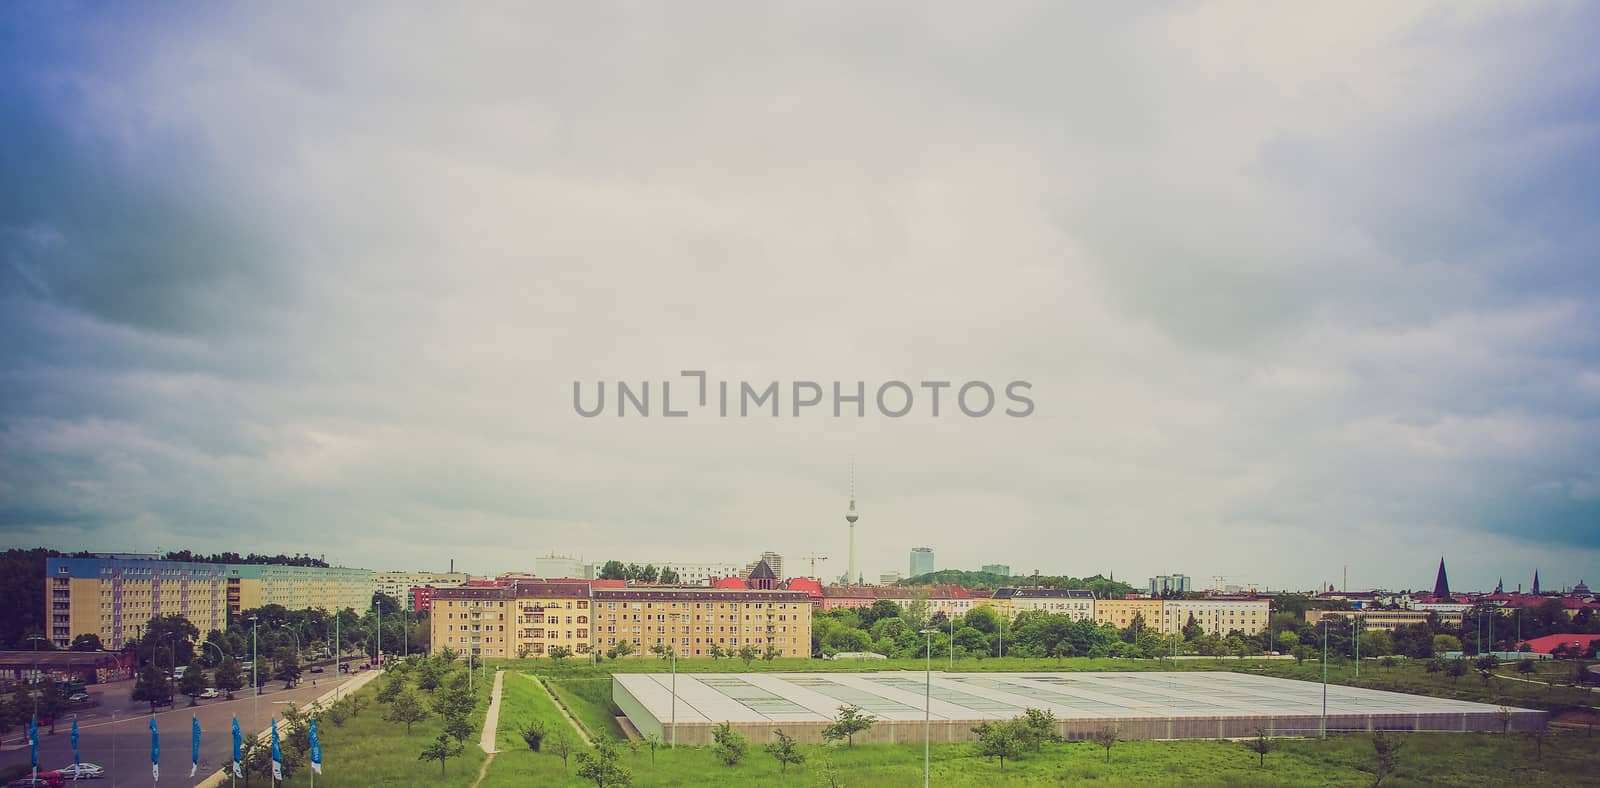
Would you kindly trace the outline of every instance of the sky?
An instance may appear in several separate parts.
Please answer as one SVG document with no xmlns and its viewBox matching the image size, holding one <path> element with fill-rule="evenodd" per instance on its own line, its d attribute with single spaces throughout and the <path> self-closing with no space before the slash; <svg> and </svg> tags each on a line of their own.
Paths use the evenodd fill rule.
<svg viewBox="0 0 1600 788">
<path fill-rule="evenodd" d="M 1268 588 L 1430 588 L 1441 555 L 1457 588 L 1600 582 L 1600 59 L 1591 56 L 1600 7 L 1592 3 L 1086 4 L 837 3 L 531 4 L 22 4 L 0 13 L 0 545 L 122 551 L 304 552 L 375 569 L 526 571 L 550 551 L 591 560 L 745 562 L 767 549 L 830 577 L 845 572 L 853 462 L 859 574 L 905 571 L 910 547 L 933 547 L 938 567 L 1144 578 L 1168 572 Z M 929 412 L 922 388 L 906 417 L 788 411 L 791 382 L 883 381 L 1030 382 L 1028 417 Z M 572 387 L 671 381 L 675 409 L 694 391 L 680 370 L 704 370 L 710 381 L 780 382 L 781 416 L 652 415 L 577 415 Z"/>
</svg>

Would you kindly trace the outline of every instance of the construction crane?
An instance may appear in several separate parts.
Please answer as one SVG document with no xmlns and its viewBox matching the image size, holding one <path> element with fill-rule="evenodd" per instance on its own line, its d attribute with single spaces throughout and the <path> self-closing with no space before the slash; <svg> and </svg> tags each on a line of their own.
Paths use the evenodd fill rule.
<svg viewBox="0 0 1600 788">
<path fill-rule="evenodd" d="M 820 579 L 820 575 L 817 574 L 817 561 L 827 561 L 829 556 L 813 554 L 802 556 L 802 560 L 807 560 L 810 564 L 810 576 L 814 579 Z"/>
</svg>

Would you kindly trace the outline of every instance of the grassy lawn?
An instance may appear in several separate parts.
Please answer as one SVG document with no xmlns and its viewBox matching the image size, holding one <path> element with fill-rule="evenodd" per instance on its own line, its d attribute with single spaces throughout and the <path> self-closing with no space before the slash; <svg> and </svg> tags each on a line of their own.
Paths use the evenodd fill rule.
<svg viewBox="0 0 1600 788">
<path fill-rule="evenodd" d="M 1003 772 L 996 761 L 975 757 L 972 744 L 935 745 L 931 751 L 933 784 L 958 786 L 1069 785 L 1092 783 L 1159 785 L 1189 784 L 1362 786 L 1371 784 L 1372 749 L 1370 736 L 1352 735 L 1318 740 L 1282 740 L 1259 769 L 1255 755 L 1238 742 L 1215 741 L 1121 742 L 1113 748 L 1109 765 L 1102 749 L 1085 742 L 1055 744 L 1007 764 Z M 1600 741 L 1577 733 L 1560 733 L 1547 737 L 1542 761 L 1536 758 L 1531 737 L 1482 734 L 1420 734 L 1404 736 L 1395 785 L 1600 785 L 1600 775 L 1593 767 Z M 922 747 L 915 745 L 861 745 L 854 748 L 805 746 L 806 762 L 782 774 L 774 760 L 753 743 L 744 761 L 734 768 L 722 764 L 707 747 L 661 750 L 653 767 L 648 749 L 622 754 L 637 786 L 827 785 L 825 761 L 831 763 L 841 786 L 918 786 L 922 780 Z M 583 785 L 557 755 L 501 752 L 491 766 L 486 785 Z"/>
<path fill-rule="evenodd" d="M 548 686 L 586 730 L 591 738 L 603 738 L 620 739 L 624 738 L 623 730 L 615 719 L 616 711 L 611 699 L 612 693 L 611 680 L 608 676 L 552 679 L 546 682 Z"/>
<path fill-rule="evenodd" d="M 430 714 L 426 720 L 413 724 L 410 736 L 405 735 L 405 725 L 383 720 L 387 707 L 373 698 L 384 679 L 380 677 L 358 691 L 370 701 L 359 717 L 347 720 L 342 727 L 327 721 L 319 721 L 319 734 L 324 756 L 324 774 L 316 776 L 316 785 L 334 788 L 341 786 L 412 785 L 471 786 L 486 755 L 478 746 L 476 736 L 466 741 L 462 756 L 448 760 L 445 778 L 440 779 L 438 762 L 418 761 L 418 753 L 440 733 L 441 722 L 437 714 Z M 478 677 L 490 677 L 474 685 L 477 704 L 471 717 L 481 730 L 492 682 L 493 671 L 479 671 Z M 295 786 L 310 785 L 310 768 L 303 765 L 281 784 Z M 426 708 L 431 700 L 428 692 L 418 691 Z M 255 778 L 254 782 L 269 786 L 270 781 Z"/>
<path fill-rule="evenodd" d="M 546 692 L 537 685 L 537 679 L 530 674 L 507 671 L 504 679 L 496 747 L 501 753 L 528 749 L 521 733 L 535 720 L 543 721 L 549 736 L 565 728 L 569 738 L 581 745 L 581 740 L 571 729 L 571 725 Z"/>
</svg>

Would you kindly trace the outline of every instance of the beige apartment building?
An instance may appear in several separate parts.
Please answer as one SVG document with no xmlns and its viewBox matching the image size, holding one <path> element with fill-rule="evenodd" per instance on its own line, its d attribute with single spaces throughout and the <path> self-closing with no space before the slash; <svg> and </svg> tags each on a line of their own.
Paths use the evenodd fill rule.
<svg viewBox="0 0 1600 788">
<path fill-rule="evenodd" d="M 670 643 L 681 656 L 709 656 L 714 645 L 731 652 L 749 645 L 764 653 L 768 646 L 778 649 L 783 657 L 809 657 L 811 653 L 811 601 L 806 593 L 798 591 L 660 588 L 632 588 L 628 589 L 594 589 L 595 647 L 603 652 L 625 639 L 640 653 L 658 644 Z"/>
<path fill-rule="evenodd" d="M 593 588 L 587 583 L 518 582 L 506 587 L 460 587 L 435 590 L 431 620 L 433 647 L 497 658 L 525 658 L 546 656 L 557 646 L 567 647 L 572 655 L 587 655 L 593 649 L 605 652 L 625 639 L 641 657 L 657 644 L 672 643 L 681 656 L 709 656 L 713 644 L 731 652 L 749 644 L 764 652 L 770 644 L 787 657 L 809 657 L 811 603 L 805 592 L 659 587 L 616 589 Z"/>
<path fill-rule="evenodd" d="M 1136 618 L 1141 617 L 1145 625 L 1151 629 L 1160 629 L 1163 609 L 1163 599 L 1096 599 L 1094 605 L 1094 618 L 1097 624 L 1108 624 L 1124 630 L 1131 625 Z"/>
<path fill-rule="evenodd" d="M 1162 610 L 1160 620 L 1160 631 L 1165 634 L 1180 633 L 1191 618 L 1208 634 L 1226 635 L 1235 629 L 1251 635 L 1268 629 L 1270 619 L 1270 601 L 1265 599 L 1237 598 L 1210 598 L 1197 600 L 1182 600 L 1172 599 L 1162 600 Z"/>
<path fill-rule="evenodd" d="M 1362 629 L 1373 630 L 1392 631 L 1402 626 L 1427 623 L 1431 615 L 1436 615 L 1428 611 L 1375 609 L 1369 610 L 1322 610 L 1308 609 L 1305 614 L 1305 618 L 1308 623 L 1314 625 L 1324 618 L 1342 618 L 1346 620 L 1359 622 Z M 1437 613 L 1441 622 L 1461 625 L 1465 614 Z"/>
</svg>

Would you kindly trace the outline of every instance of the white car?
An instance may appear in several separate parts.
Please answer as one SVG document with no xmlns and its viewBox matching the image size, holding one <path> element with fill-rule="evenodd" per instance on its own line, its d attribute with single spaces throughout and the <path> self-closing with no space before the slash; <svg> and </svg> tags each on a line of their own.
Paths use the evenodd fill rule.
<svg viewBox="0 0 1600 788">
<path fill-rule="evenodd" d="M 213 699 L 221 696 L 219 690 L 213 687 L 207 687 L 198 697 L 202 699 Z"/>
<path fill-rule="evenodd" d="M 78 764 L 69 764 L 58 770 L 62 778 L 69 781 L 96 779 L 104 777 L 104 770 L 101 766 L 91 763 L 86 762 Z"/>
</svg>

